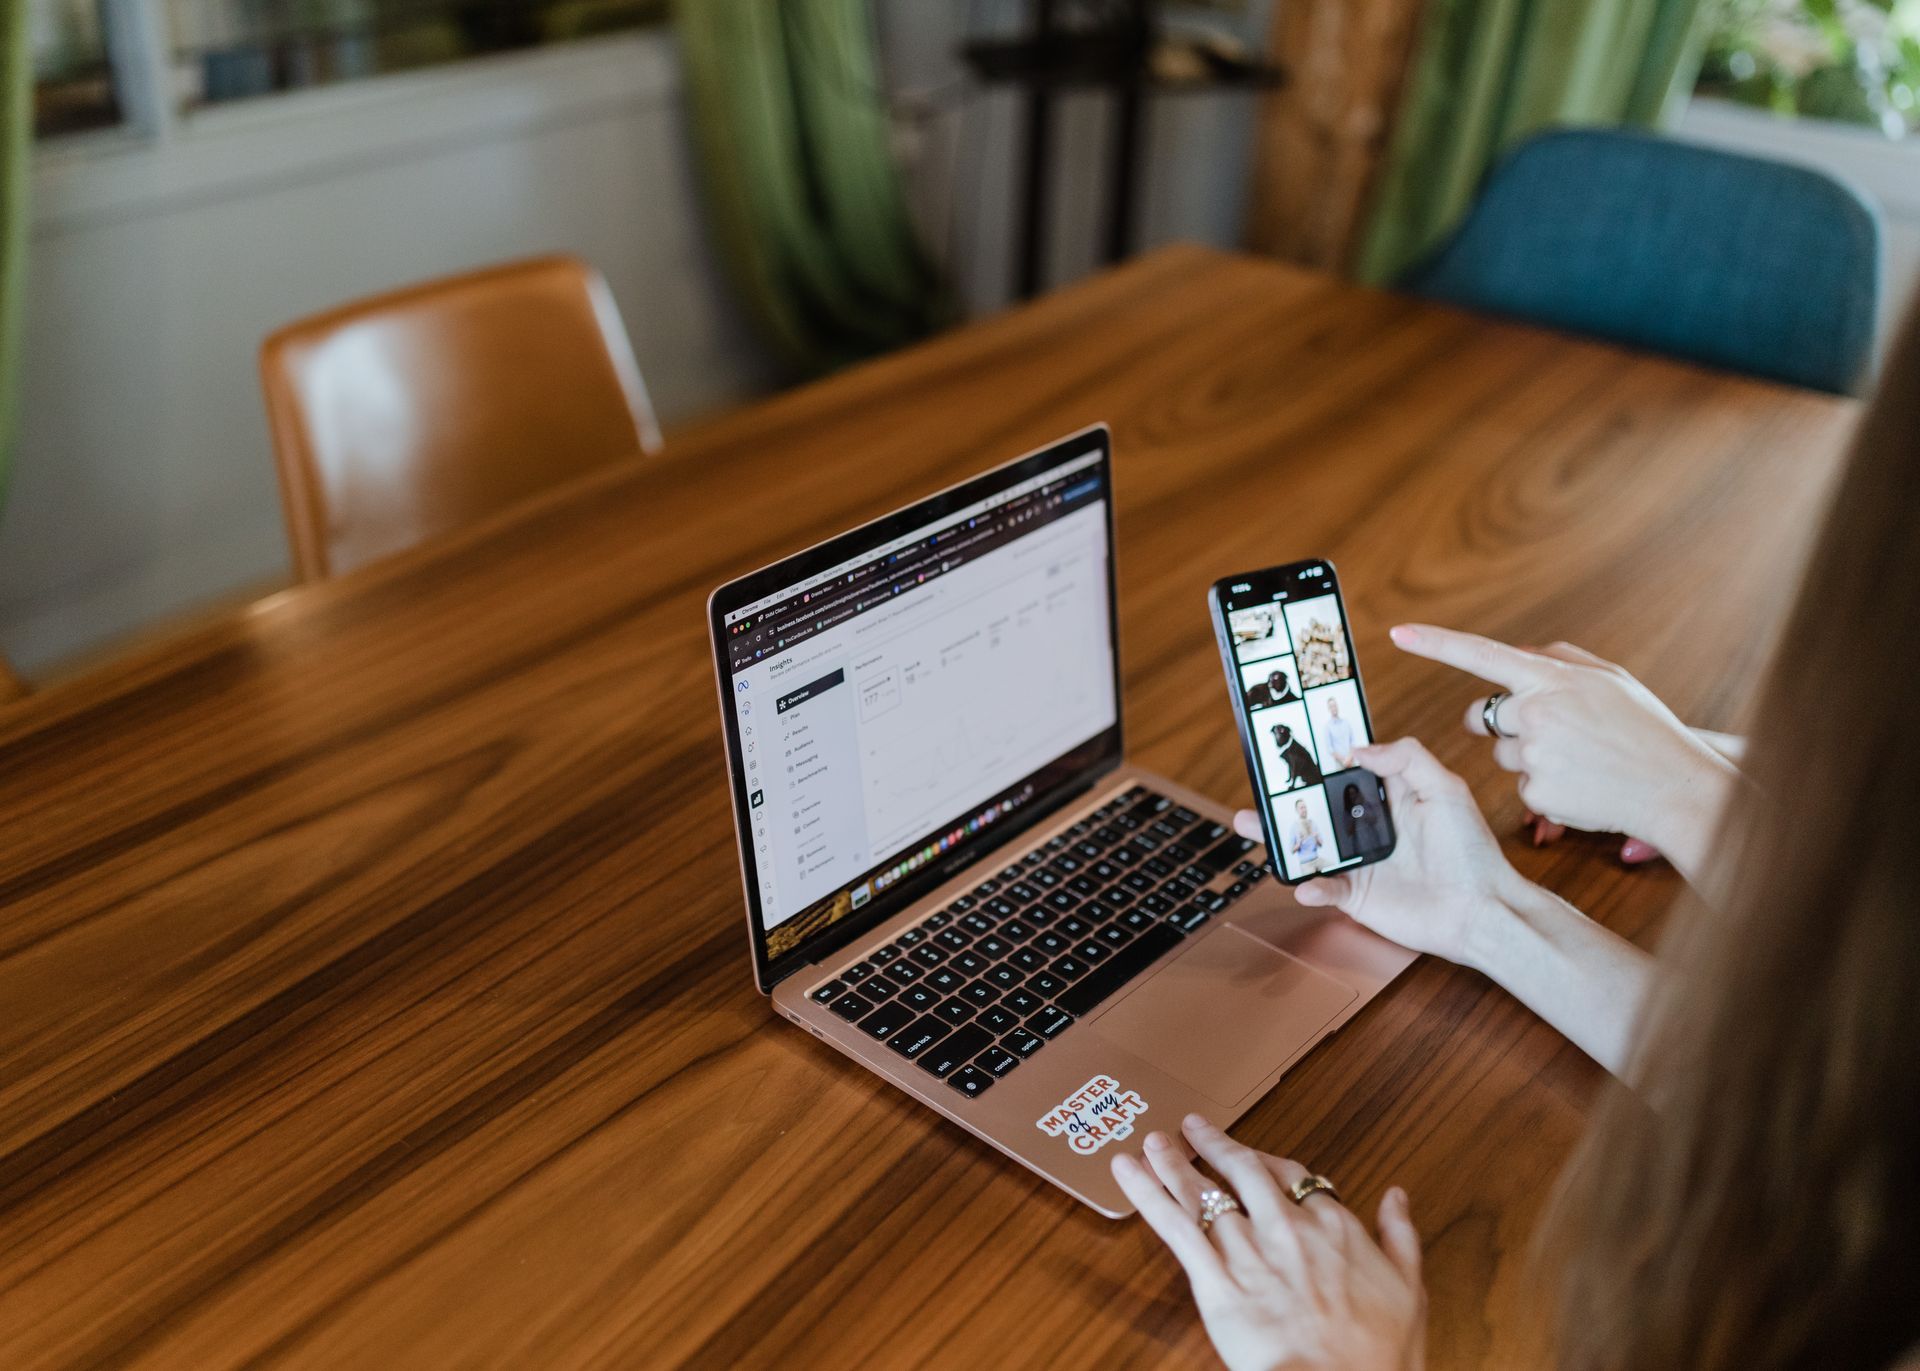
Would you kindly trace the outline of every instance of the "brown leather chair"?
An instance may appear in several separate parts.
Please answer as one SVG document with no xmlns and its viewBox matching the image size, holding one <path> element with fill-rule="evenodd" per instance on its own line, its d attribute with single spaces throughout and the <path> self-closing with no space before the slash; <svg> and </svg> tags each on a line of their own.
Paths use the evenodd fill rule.
<svg viewBox="0 0 1920 1371">
<path fill-rule="evenodd" d="M 515 263 L 424 284 L 353 304 L 286 326 L 264 341 L 260 362 L 296 576 L 303 581 L 325 578 L 385 556 L 610 463 L 636 459 L 659 448 L 658 428 L 614 301 L 598 271 L 570 256 Z"/>
<path fill-rule="evenodd" d="M 6 660 L 0 656 L 0 705 L 29 694 L 29 688 L 23 680 L 15 674 Z"/>
</svg>

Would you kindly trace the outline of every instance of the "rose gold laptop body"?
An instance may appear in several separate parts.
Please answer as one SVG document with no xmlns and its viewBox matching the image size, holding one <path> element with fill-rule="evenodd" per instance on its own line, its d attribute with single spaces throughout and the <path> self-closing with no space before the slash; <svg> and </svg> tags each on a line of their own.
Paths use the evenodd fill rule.
<svg viewBox="0 0 1920 1371">
<path fill-rule="evenodd" d="M 1225 1129 L 1275 1085 L 1293 1064 L 1352 1017 L 1414 960 L 1414 954 L 1365 930 L 1338 912 L 1301 907 L 1287 888 L 1267 878 L 976 1098 L 967 1098 L 809 996 L 811 992 L 958 899 L 996 871 L 1026 855 L 1134 785 L 1144 785 L 1207 818 L 1230 826 L 1232 807 L 1132 765 L 1122 765 L 1048 819 L 986 848 L 988 856 L 843 947 L 779 981 L 771 994 L 773 1009 L 856 1063 L 1108 1217 L 1121 1218 L 1133 1210 L 1108 1168 L 1117 1149 L 1138 1151 L 1147 1129 L 1178 1132 L 1184 1114 L 1200 1113 Z M 723 712 L 729 708 L 726 663 L 715 657 Z M 1265 849 L 1255 848 L 1247 859 L 1264 863 Z"/>
</svg>

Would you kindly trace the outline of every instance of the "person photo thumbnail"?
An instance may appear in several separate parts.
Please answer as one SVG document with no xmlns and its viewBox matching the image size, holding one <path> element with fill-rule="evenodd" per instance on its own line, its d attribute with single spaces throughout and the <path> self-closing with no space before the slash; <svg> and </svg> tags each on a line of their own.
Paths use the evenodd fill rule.
<svg viewBox="0 0 1920 1371">
<path fill-rule="evenodd" d="M 1316 752 L 1326 771 L 1344 770 L 1354 765 L 1354 750 L 1370 741 L 1357 683 L 1349 680 L 1313 689 L 1305 697 L 1316 744 Z"/>
<path fill-rule="evenodd" d="M 1268 793 L 1276 793 L 1318 783 L 1322 778 L 1322 768 L 1313 750 L 1306 707 L 1297 702 L 1251 712 L 1248 717 L 1255 740 Z"/>
<path fill-rule="evenodd" d="M 1291 648 L 1278 605 L 1265 605 L 1230 611 L 1226 617 L 1237 661 L 1245 663 L 1289 653 Z"/>
<path fill-rule="evenodd" d="M 1353 670 L 1338 598 L 1331 594 L 1285 606 L 1285 616 L 1298 667 L 1299 683 L 1303 688 L 1323 685 L 1350 678 Z"/>
<path fill-rule="evenodd" d="M 1287 877 L 1294 880 L 1328 870 L 1341 863 L 1334 846 L 1333 825 L 1324 788 L 1315 786 L 1290 794 L 1276 795 L 1270 799 L 1275 831 L 1281 845 L 1281 858 Z"/>
<path fill-rule="evenodd" d="M 1301 700 L 1294 676 L 1294 666 L 1290 657 L 1268 659 L 1242 665 L 1240 672 L 1243 695 L 1248 709 L 1260 709 Z"/>
<path fill-rule="evenodd" d="M 1332 833 L 1341 863 L 1356 861 L 1388 849 L 1393 839 L 1378 777 L 1363 768 L 1352 768 L 1327 775 L 1323 789 L 1332 810 Z"/>
</svg>

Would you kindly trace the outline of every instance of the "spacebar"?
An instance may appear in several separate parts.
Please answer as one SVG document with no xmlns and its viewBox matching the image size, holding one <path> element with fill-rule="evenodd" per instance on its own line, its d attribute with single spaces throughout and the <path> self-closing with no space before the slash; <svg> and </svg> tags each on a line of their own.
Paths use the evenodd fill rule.
<svg viewBox="0 0 1920 1371">
<path fill-rule="evenodd" d="M 1055 997 L 1055 1003 L 1077 1018 L 1086 1015 L 1155 962 L 1162 955 L 1183 941 L 1182 935 L 1169 924 L 1159 923 L 1150 928 L 1089 974 Z"/>
</svg>

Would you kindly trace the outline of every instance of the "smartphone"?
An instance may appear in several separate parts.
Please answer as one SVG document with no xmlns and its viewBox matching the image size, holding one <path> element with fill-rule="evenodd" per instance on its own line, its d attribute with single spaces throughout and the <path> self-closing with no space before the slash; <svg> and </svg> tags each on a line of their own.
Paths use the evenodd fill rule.
<svg viewBox="0 0 1920 1371">
<path fill-rule="evenodd" d="M 1292 886 L 1316 876 L 1383 860 L 1394 851 L 1396 837 L 1382 780 L 1354 763 L 1352 752 L 1373 739 L 1347 615 L 1333 564 L 1323 558 L 1232 576 L 1213 584 L 1208 601 L 1274 875 Z"/>
</svg>

